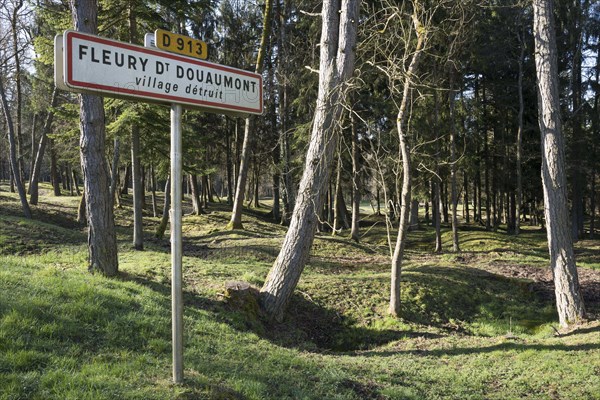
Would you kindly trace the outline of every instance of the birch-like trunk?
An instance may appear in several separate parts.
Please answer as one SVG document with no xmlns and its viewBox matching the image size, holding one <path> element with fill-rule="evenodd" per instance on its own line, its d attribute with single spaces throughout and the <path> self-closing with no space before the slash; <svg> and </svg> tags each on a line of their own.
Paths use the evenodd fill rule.
<svg viewBox="0 0 600 400">
<path fill-rule="evenodd" d="M 320 63 L 319 88 L 315 114 L 309 147 L 307 152 L 305 166 L 292 218 L 280 252 L 268 275 L 261 292 L 262 308 L 272 319 L 281 320 L 286 306 L 298 282 L 309 255 L 318 221 L 317 214 L 322 208 L 327 186 L 331 173 L 331 163 L 337 144 L 336 124 L 341 117 L 342 107 L 340 98 L 344 89 L 343 84 L 352 75 L 354 64 L 354 52 L 360 0 L 343 0 L 340 7 L 337 1 L 327 0 L 322 3 L 322 30 L 320 46 Z"/>
<path fill-rule="evenodd" d="M 569 218 L 567 196 L 567 185 L 565 171 L 564 140 L 561 127 L 556 43 L 552 0 L 533 0 L 535 48 L 535 60 L 537 76 L 539 120 L 542 146 L 542 175 L 544 198 L 544 208 L 551 268 L 554 279 L 556 302 L 560 325 L 564 327 L 577 322 L 585 318 L 585 309 L 579 284 L 571 234 L 569 227 Z"/>
<path fill-rule="evenodd" d="M 411 61 L 407 70 L 405 79 L 403 85 L 403 93 L 396 120 L 403 169 L 402 176 L 402 188 L 400 198 L 400 214 L 398 234 L 391 262 L 391 287 L 390 296 L 389 313 L 394 316 L 400 316 L 401 300 L 401 269 L 407 237 L 409 224 L 409 216 L 412 188 L 411 184 L 412 176 L 409 139 L 407 128 L 408 111 L 407 109 L 413 77 L 414 77 L 425 40 L 425 36 L 421 31 L 421 26 L 416 15 L 413 15 L 413 21 L 415 26 L 415 30 L 418 38 L 415 50 L 411 57 Z"/>
</svg>

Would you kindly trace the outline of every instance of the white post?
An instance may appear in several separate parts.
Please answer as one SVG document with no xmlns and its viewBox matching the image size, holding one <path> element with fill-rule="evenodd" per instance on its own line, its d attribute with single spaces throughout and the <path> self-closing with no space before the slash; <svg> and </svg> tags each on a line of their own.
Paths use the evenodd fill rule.
<svg viewBox="0 0 600 400">
<path fill-rule="evenodd" d="M 182 106 L 177 104 L 171 104 L 171 196 L 170 225 L 172 276 L 172 341 L 173 363 L 173 383 L 183 383 L 183 313 L 182 290 L 182 176 L 182 160 L 181 149 L 182 145 L 181 132 Z"/>
</svg>

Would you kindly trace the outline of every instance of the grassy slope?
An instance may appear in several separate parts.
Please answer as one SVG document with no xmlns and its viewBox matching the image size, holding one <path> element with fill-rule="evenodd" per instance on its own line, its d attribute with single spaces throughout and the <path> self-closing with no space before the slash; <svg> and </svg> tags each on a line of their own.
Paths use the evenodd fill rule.
<svg viewBox="0 0 600 400">
<path fill-rule="evenodd" d="M 464 254 L 429 255 L 430 230 L 412 232 L 403 281 L 404 318 L 395 320 L 385 316 L 389 285 L 384 232 L 375 226 L 358 246 L 341 237 L 319 236 L 285 322 L 268 326 L 252 313 L 232 309 L 222 301 L 223 285 L 226 280 L 245 280 L 260 286 L 280 245 L 283 229 L 255 217 L 245 217 L 246 232 L 223 232 L 228 213 L 219 210 L 201 217 L 186 217 L 184 229 L 185 321 L 185 386 L 170 385 L 170 301 L 168 241 L 151 240 L 151 230 L 157 221 L 148 217 L 146 251 L 136 253 L 130 249 L 129 209 L 119 212 L 121 277 L 112 280 L 86 273 L 85 232 L 72 221 L 77 201 L 73 198 L 54 199 L 43 197 L 37 215 L 50 223 L 21 220 L 15 198 L 2 191 L 0 203 L 0 399 L 101 399 L 128 398 L 151 399 L 180 398 L 318 399 L 453 398 L 457 399 L 562 398 L 600 398 L 600 325 L 596 321 L 573 333 L 555 338 L 552 327 L 556 324 L 552 300 L 526 277 L 509 278 L 493 271 L 508 264 L 515 270 L 542 268 L 546 265 L 543 233 L 530 231 L 518 238 L 472 229 L 461 232 Z M 583 266 L 598 268 L 598 242 L 586 241 L 580 251 Z"/>
</svg>

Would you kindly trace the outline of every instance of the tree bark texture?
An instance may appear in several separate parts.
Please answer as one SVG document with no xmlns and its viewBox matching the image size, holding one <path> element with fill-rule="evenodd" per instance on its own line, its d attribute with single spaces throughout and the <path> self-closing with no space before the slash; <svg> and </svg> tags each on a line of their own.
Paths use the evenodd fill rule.
<svg viewBox="0 0 600 400">
<path fill-rule="evenodd" d="M 535 60 L 537 76 L 539 121 L 542 145 L 542 175 L 544 198 L 544 212 L 546 221 L 551 270 L 554 278 L 556 302 L 560 325 L 564 327 L 577 322 L 585 318 L 585 309 L 579 284 L 569 223 L 564 153 L 564 141 L 561 129 L 558 77 L 557 56 L 552 0 L 533 0 L 535 48 Z"/>
<path fill-rule="evenodd" d="M 343 85 L 352 74 L 354 65 L 354 50 L 360 0 L 343 0 L 340 7 L 337 1 L 327 0 L 322 3 L 322 29 L 320 47 L 320 67 L 318 95 L 310 142 L 306 157 L 305 167 L 301 181 L 292 218 L 280 252 L 261 290 L 261 301 L 263 309 L 273 319 L 282 320 L 284 310 L 290 299 L 309 256 L 318 220 L 317 215 L 322 208 L 331 172 L 331 164 L 338 140 L 336 125 L 340 119 L 342 110 L 341 97 L 344 90 Z"/>
<path fill-rule="evenodd" d="M 112 201 L 110 197 L 108 169 L 105 158 L 105 134 L 103 100 L 98 96 L 86 94 L 79 94 L 80 108 L 80 154 L 83 171 L 88 227 L 89 271 L 97 271 L 109 276 L 115 275 L 118 271 L 118 260 Z M 70 1 L 72 11 L 74 26 L 76 30 L 87 33 L 96 34 L 97 26 L 97 2 L 92 0 Z"/>
</svg>

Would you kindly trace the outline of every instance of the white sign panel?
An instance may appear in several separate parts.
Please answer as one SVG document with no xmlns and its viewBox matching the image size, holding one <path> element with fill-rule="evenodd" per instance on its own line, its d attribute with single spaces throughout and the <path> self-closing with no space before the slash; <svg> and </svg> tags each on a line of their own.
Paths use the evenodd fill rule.
<svg viewBox="0 0 600 400">
<path fill-rule="evenodd" d="M 262 76 L 234 68 L 161 51 L 156 49 L 143 47 L 73 31 L 65 31 L 62 44 L 64 85 L 73 91 L 97 92 L 110 97 L 128 97 L 163 103 L 177 103 L 192 108 L 215 112 L 242 114 L 262 114 L 263 110 Z M 56 46 L 56 52 L 60 52 L 60 46 Z M 56 68 L 60 68 L 60 63 L 56 63 Z"/>
</svg>

